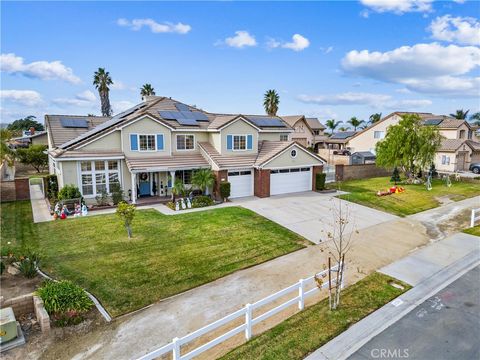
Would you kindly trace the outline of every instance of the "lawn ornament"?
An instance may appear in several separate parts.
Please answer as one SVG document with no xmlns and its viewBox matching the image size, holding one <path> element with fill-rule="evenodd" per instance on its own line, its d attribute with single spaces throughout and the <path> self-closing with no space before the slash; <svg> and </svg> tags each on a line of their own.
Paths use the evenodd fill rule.
<svg viewBox="0 0 480 360">
<path fill-rule="evenodd" d="M 443 178 L 444 181 L 446 186 L 449 187 L 453 186 L 452 185 L 450 178 L 451 177 L 447 174 L 448 175 L 444 175 Z"/>
<path fill-rule="evenodd" d="M 188 210 L 189 209 L 193 208 L 192 207 L 192 205 L 190 199 L 190 198 L 187 198 L 186 202 Z"/>
<path fill-rule="evenodd" d="M 81 215 L 83 216 L 87 216 L 88 212 L 88 209 L 85 203 L 82 206 L 81 211 Z"/>
<path fill-rule="evenodd" d="M 179 211 L 180 209 L 180 204 L 179 203 L 181 202 L 177 201 L 175 203 L 175 211 Z"/>
<path fill-rule="evenodd" d="M 81 208 L 80 204 L 75 203 L 74 217 L 80 217 L 81 215 Z"/>
<path fill-rule="evenodd" d="M 461 178 L 460 174 L 457 170 L 454 175 L 454 178 L 456 182 L 458 182 L 462 179 Z"/>
<path fill-rule="evenodd" d="M 179 201 L 181 201 L 181 206 L 182 210 L 185 210 L 186 209 L 186 205 L 184 199 L 183 198 Z"/>
<path fill-rule="evenodd" d="M 432 189 L 432 174 L 429 174 L 428 178 L 427 176 L 426 187 L 427 191 L 431 191 Z"/>
</svg>

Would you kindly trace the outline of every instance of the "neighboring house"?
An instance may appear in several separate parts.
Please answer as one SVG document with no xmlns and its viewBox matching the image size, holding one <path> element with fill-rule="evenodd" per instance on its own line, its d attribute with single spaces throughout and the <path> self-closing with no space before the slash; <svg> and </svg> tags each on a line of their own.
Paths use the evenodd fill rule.
<svg viewBox="0 0 480 360">
<path fill-rule="evenodd" d="M 480 144 L 473 130 L 468 122 L 464 120 L 460 120 L 442 115 L 435 115 L 431 113 L 414 113 L 421 117 L 425 126 L 436 126 L 441 134 L 444 138 L 438 151 L 435 157 L 435 165 L 438 170 L 443 171 L 458 171 L 468 170 L 470 163 L 480 161 Z M 375 154 L 375 145 L 385 137 L 389 126 L 398 124 L 403 115 L 413 113 L 401 112 L 395 112 L 390 114 L 371 126 L 359 132 L 349 139 L 345 146 L 353 152 L 359 152 L 368 151 Z"/>
<path fill-rule="evenodd" d="M 231 198 L 256 195 L 262 197 L 279 194 L 311 190 L 315 188 L 315 174 L 321 170 L 324 160 L 290 138 L 294 130 L 284 118 L 258 115 L 227 114 L 216 114 L 203 111 L 166 97 L 152 96 L 136 106 L 111 118 L 53 115 L 45 115 L 45 122 L 48 134 L 50 171 L 58 175 L 60 188 L 67 184 L 78 186 L 85 199 L 92 199 L 103 190 L 109 191 L 112 184 L 119 183 L 132 202 L 137 202 L 137 198 L 154 196 L 165 197 L 170 195 L 174 179 L 181 180 L 185 185 L 190 186 L 193 171 L 200 168 L 212 168 L 217 181 L 215 190 L 218 194 L 220 181 L 231 182 Z"/>
<path fill-rule="evenodd" d="M 323 146 L 325 141 L 328 137 L 324 132 L 326 128 L 325 127 L 317 118 L 306 118 L 306 121 L 308 125 L 309 125 L 313 132 L 313 147 L 316 153 L 321 146 Z"/>
<path fill-rule="evenodd" d="M 23 147 L 27 147 L 32 144 L 33 145 L 47 145 L 48 143 L 47 132 L 45 131 L 34 132 L 33 134 L 29 131 L 25 132 L 23 136 L 14 138 L 9 142 L 13 148 Z"/>
<path fill-rule="evenodd" d="M 283 116 L 282 119 L 295 131 L 290 135 L 290 139 L 297 142 L 305 147 L 314 147 L 314 130 L 310 126 L 306 119 L 303 115 L 295 115 L 293 116 Z"/>
<path fill-rule="evenodd" d="M 338 150 L 347 149 L 347 145 L 352 138 L 357 134 L 355 131 L 344 131 L 342 132 L 338 132 L 333 134 L 329 137 L 324 140 L 323 143 L 322 148 Z"/>
</svg>

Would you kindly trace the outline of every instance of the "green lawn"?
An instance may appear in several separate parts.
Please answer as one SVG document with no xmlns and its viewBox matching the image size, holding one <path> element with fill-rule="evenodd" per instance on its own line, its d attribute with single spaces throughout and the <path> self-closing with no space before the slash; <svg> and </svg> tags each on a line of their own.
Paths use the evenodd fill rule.
<svg viewBox="0 0 480 360">
<path fill-rule="evenodd" d="M 462 232 L 473 235 L 480 236 L 480 225 L 479 225 L 477 226 L 476 226 L 472 228 L 467 229 Z"/>
<path fill-rule="evenodd" d="M 404 193 L 396 194 L 385 196 L 376 196 L 376 192 L 380 190 L 386 190 L 394 184 L 390 182 L 390 177 L 375 178 L 345 181 L 340 184 L 340 190 L 350 192 L 350 194 L 341 195 L 340 198 L 401 216 L 410 215 L 422 211 L 437 207 L 440 205 L 439 197 L 447 197 L 451 200 L 456 201 L 462 200 L 469 197 L 480 195 L 480 183 L 457 182 L 453 182 L 450 188 L 446 187 L 441 180 L 433 180 L 433 190 L 427 191 L 425 185 L 399 185 L 406 189 Z"/>
<path fill-rule="evenodd" d="M 140 308 L 159 300 L 211 281 L 240 269 L 255 265 L 304 247 L 307 242 L 304 238 L 247 209 L 233 207 L 169 216 L 165 216 L 154 210 L 139 210 L 133 224 L 133 239 L 128 239 L 126 231 L 119 219 L 115 214 L 63 220 L 32 225 L 28 202 L 2 204 L 2 241 L 24 243 L 28 237 L 42 254 L 42 269 L 57 278 L 70 279 L 93 293 L 114 317 Z"/>
<path fill-rule="evenodd" d="M 373 273 L 357 283 L 345 289 L 341 299 L 341 307 L 334 311 L 329 311 L 327 298 L 286 320 L 269 330 L 255 337 L 250 341 L 226 354 L 220 359 L 227 360 L 241 359 L 288 360 L 302 359 L 307 355 L 320 347 L 358 321 L 395 298 L 411 287 L 380 273 Z M 398 289 L 388 283 L 393 280 L 404 286 L 405 290 Z"/>
</svg>

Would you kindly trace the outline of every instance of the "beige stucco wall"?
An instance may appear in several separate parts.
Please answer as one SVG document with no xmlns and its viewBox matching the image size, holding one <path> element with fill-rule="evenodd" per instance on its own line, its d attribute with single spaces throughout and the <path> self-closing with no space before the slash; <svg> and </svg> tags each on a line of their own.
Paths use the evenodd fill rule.
<svg viewBox="0 0 480 360">
<path fill-rule="evenodd" d="M 220 154 L 221 150 L 221 134 L 220 132 L 218 133 L 209 133 L 208 136 L 209 141 L 215 148 Z"/>
<path fill-rule="evenodd" d="M 161 124 L 149 118 L 143 118 L 130 125 L 126 126 L 122 131 L 122 135 L 123 151 L 126 157 L 153 157 L 166 156 L 170 155 L 171 143 L 171 133 L 169 129 Z M 130 151 L 130 134 L 164 134 L 164 151 L 151 151 L 147 152 L 143 151 Z"/>
<path fill-rule="evenodd" d="M 268 141 L 280 141 L 280 136 L 282 135 L 290 135 L 292 133 L 282 133 L 274 132 L 270 133 L 266 132 L 263 132 L 259 133 L 259 141 L 267 140 Z M 291 137 L 289 136 L 289 140 Z"/>
<path fill-rule="evenodd" d="M 33 145 L 48 145 L 48 137 L 46 133 L 43 134 L 32 138 L 31 137 L 31 141 Z"/>
<path fill-rule="evenodd" d="M 209 137 L 207 132 L 185 132 L 181 131 L 183 132 L 172 132 L 171 134 L 172 154 L 182 154 L 195 152 L 199 152 L 198 144 L 196 143 L 201 142 L 207 142 L 209 141 Z M 194 135 L 195 140 L 195 146 L 193 150 L 185 150 L 177 151 L 176 146 L 177 146 L 176 137 L 176 136 L 181 134 L 188 135 Z"/>
<path fill-rule="evenodd" d="M 294 147 L 290 148 L 285 152 L 270 162 L 266 164 L 264 168 L 269 169 L 275 168 L 294 167 L 305 166 L 318 165 L 322 165 L 322 162 L 313 157 L 312 155 L 297 146 L 292 146 Z M 297 156 L 293 159 L 290 154 L 292 149 L 297 150 Z"/>
<path fill-rule="evenodd" d="M 464 164 L 465 171 L 468 171 L 469 165 L 473 162 L 480 161 L 480 153 L 472 153 L 471 149 L 467 146 L 466 151 L 448 152 L 437 152 L 435 156 L 435 166 L 437 170 L 442 171 L 450 171 L 452 172 L 457 170 L 461 170 L 457 163 L 459 159 L 459 153 L 465 153 L 465 166 Z M 450 156 L 450 165 L 442 165 L 442 155 Z"/>
<path fill-rule="evenodd" d="M 221 131 L 221 155 L 242 156 L 247 155 L 256 154 L 258 150 L 258 133 L 256 129 L 252 126 L 244 121 L 240 120 L 234 122 L 230 125 L 225 128 Z M 253 139 L 252 150 L 236 151 L 227 150 L 227 135 L 249 135 L 253 135 Z"/>
<path fill-rule="evenodd" d="M 118 130 L 99 139 L 81 148 L 82 151 L 93 150 L 116 150 L 121 151 L 121 132 Z"/>
<path fill-rule="evenodd" d="M 468 134 L 469 130 L 467 125 L 466 124 L 462 124 L 459 128 L 455 129 L 443 129 L 439 130 L 439 133 L 443 136 L 448 139 L 459 139 L 460 137 L 460 132 L 462 129 L 465 133 L 464 139 L 468 139 Z"/>
<path fill-rule="evenodd" d="M 78 180 L 77 161 L 63 161 L 61 162 L 62 172 L 61 177 L 62 179 L 60 188 L 66 185 L 74 185 L 78 187 L 79 187 Z"/>
<path fill-rule="evenodd" d="M 314 136 L 313 134 L 304 120 L 301 120 L 294 124 L 294 132 L 290 134 L 292 135 L 289 137 L 293 140 L 298 139 L 306 139 L 306 146 L 312 146 L 313 144 L 313 140 Z"/>
<path fill-rule="evenodd" d="M 364 151 L 370 151 L 374 152 L 376 143 L 382 139 L 375 139 L 374 136 L 375 131 L 382 131 L 386 134 L 388 127 L 397 124 L 402 118 L 396 114 L 391 117 L 385 120 L 380 122 L 374 126 L 364 131 L 364 132 L 350 140 L 347 144 L 347 147 L 351 149 L 351 152 Z"/>
</svg>

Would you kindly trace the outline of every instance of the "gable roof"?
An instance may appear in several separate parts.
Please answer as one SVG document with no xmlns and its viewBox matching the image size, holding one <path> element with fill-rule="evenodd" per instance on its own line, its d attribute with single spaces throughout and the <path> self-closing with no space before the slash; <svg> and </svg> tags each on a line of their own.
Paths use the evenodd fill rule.
<svg viewBox="0 0 480 360">
<path fill-rule="evenodd" d="M 293 128 L 296 124 L 298 122 L 303 120 L 306 125 L 311 132 L 313 133 L 313 129 L 311 128 L 304 115 L 293 115 L 289 116 L 283 116 L 281 117 L 283 121 L 284 121 L 290 126 Z"/>
<path fill-rule="evenodd" d="M 264 140 L 259 143 L 259 147 L 258 154 L 257 158 L 255 162 L 255 167 L 262 167 L 272 160 L 286 151 L 291 147 L 296 146 L 317 160 L 323 163 L 326 163 L 326 160 L 308 150 L 304 146 L 300 144 L 295 141 L 270 141 Z"/>
<path fill-rule="evenodd" d="M 457 151 L 458 149 L 464 145 L 466 145 L 472 149 L 474 151 L 480 151 L 480 143 L 476 142 L 472 140 L 458 139 L 442 139 L 440 147 L 438 151 L 453 152 Z"/>
<path fill-rule="evenodd" d="M 317 119 L 319 118 L 305 118 L 305 119 L 307 123 L 310 127 L 311 128 L 315 130 L 324 130 L 327 128 Z"/>
</svg>

